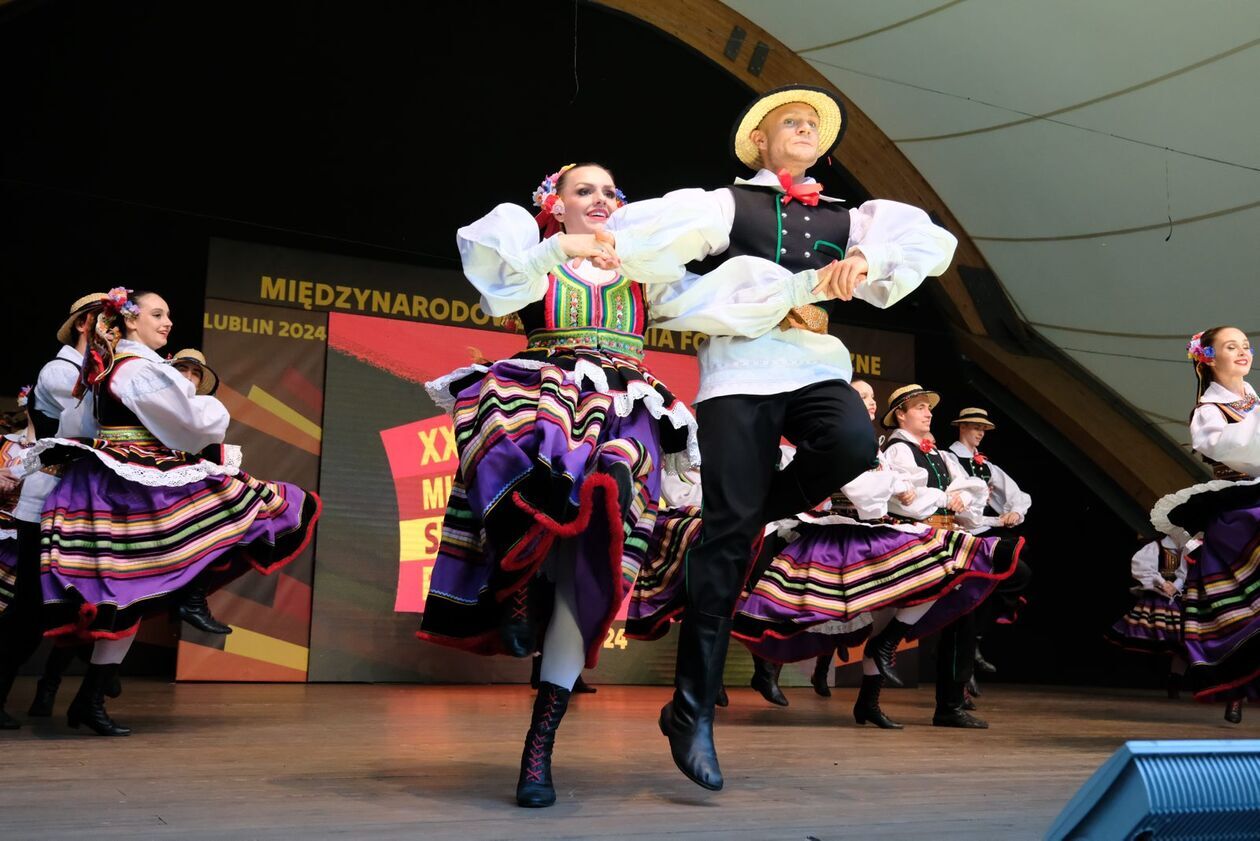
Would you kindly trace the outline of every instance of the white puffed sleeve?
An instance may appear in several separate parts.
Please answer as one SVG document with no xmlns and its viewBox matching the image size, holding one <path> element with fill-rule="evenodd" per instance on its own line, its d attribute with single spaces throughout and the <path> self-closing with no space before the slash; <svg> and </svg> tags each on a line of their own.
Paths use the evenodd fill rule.
<svg viewBox="0 0 1260 841">
<path fill-rule="evenodd" d="M 1031 496 L 1023 492 L 1011 477 L 995 465 L 990 462 L 991 482 L 990 505 L 1002 514 L 1015 513 L 1019 518 L 1015 525 L 1022 523 L 1031 506 Z"/>
<path fill-rule="evenodd" d="M 842 487 L 842 493 L 854 506 L 861 520 L 878 520 L 888 513 L 890 501 L 895 494 L 902 493 L 909 489 L 909 483 L 895 470 L 888 468 L 867 470 Z"/>
<path fill-rule="evenodd" d="M 1162 577 L 1159 572 L 1160 542 L 1156 541 L 1151 541 L 1140 548 L 1131 559 L 1131 573 L 1133 578 L 1143 587 L 1157 592 L 1161 590 Z"/>
<path fill-rule="evenodd" d="M 924 211 L 910 205 L 888 200 L 872 200 L 850 211 L 850 236 L 846 254 L 861 253 L 868 263 L 868 280 L 856 289 L 855 296 L 877 307 L 886 308 L 896 303 L 918 287 L 926 277 L 938 276 L 947 270 L 957 245 L 956 237 L 932 222 Z"/>
<path fill-rule="evenodd" d="M 538 225 L 528 211 L 519 206 L 506 203 L 497 206 L 489 214 L 457 231 L 457 243 L 465 275 L 482 296 L 482 307 L 491 317 L 508 315 L 544 297 L 548 287 L 548 274 L 567 259 L 556 236 L 541 241 Z"/>
<path fill-rule="evenodd" d="M 735 336 L 755 338 L 775 329 L 792 308 L 823 300 L 812 291 L 819 281 L 814 270 L 793 273 L 769 260 L 752 256 L 739 256 L 728 260 L 704 275 L 688 273 L 677 283 L 652 285 L 645 288 L 649 314 L 653 325 L 663 329 L 699 331 L 712 336 Z"/>
<path fill-rule="evenodd" d="M 110 390 L 163 445 L 172 449 L 195 453 L 210 445 L 223 442 L 230 420 L 226 407 L 214 396 L 196 396 L 193 384 L 172 367 L 141 358 L 133 361 L 122 361 L 110 379 Z"/>
<path fill-rule="evenodd" d="M 916 463 L 910 447 L 902 445 L 893 445 L 883 451 L 883 458 L 889 469 L 896 472 L 905 482 L 908 488 L 915 489 L 915 496 L 909 505 L 904 504 L 894 497 L 889 500 L 888 506 L 890 512 L 907 519 L 920 520 L 935 513 L 939 509 L 945 507 L 947 497 L 946 492 L 940 489 L 928 486 L 928 472 Z"/>
<path fill-rule="evenodd" d="M 1191 421 L 1191 443 L 1196 451 L 1235 470 L 1254 476 L 1260 476 L 1260 409 L 1254 409 L 1241 421 L 1234 423 L 1227 422 L 1222 412 L 1213 406 L 1201 405 L 1195 411 Z M 1247 391 L 1254 394 L 1249 385 Z"/>
<path fill-rule="evenodd" d="M 605 229 L 614 235 L 622 274 L 644 284 L 671 283 L 684 277 L 686 263 L 721 253 L 727 249 L 735 211 L 733 197 L 729 189 L 716 190 L 686 189 L 674 191 L 658 198 L 632 202 L 614 212 Z"/>
</svg>

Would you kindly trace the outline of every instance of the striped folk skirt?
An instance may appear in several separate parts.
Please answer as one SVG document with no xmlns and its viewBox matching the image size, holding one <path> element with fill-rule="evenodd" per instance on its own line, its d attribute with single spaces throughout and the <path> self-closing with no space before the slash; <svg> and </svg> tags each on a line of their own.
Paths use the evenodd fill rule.
<svg viewBox="0 0 1260 841">
<path fill-rule="evenodd" d="M 143 459 L 118 460 L 105 448 L 95 449 L 81 438 L 79 447 L 95 451 L 66 465 L 61 480 L 46 502 L 41 525 L 41 593 L 53 626 L 48 636 L 76 636 L 85 640 L 118 638 L 133 634 L 143 616 L 162 608 L 165 599 L 201 576 L 211 591 L 250 569 L 269 575 L 293 560 L 309 544 L 322 507 L 318 496 L 289 483 L 261 481 L 233 467 L 206 462 L 150 444 L 128 446 L 148 451 Z M 178 465 L 162 471 L 153 465 Z"/>
<path fill-rule="evenodd" d="M 1180 604 L 1164 595 L 1143 590 L 1138 596 L 1132 608 L 1105 633 L 1107 640 L 1128 650 L 1154 654 L 1180 654 L 1184 651 L 1183 632 L 1183 612 Z"/>
<path fill-rule="evenodd" d="M 427 385 L 431 396 L 441 405 L 447 393 L 455 397 L 451 409 L 460 464 L 449 501 L 419 638 L 482 654 L 503 653 L 498 630 L 502 603 L 527 588 L 538 575 L 559 539 L 572 541 L 578 620 L 586 646 L 588 667 L 595 665 L 606 632 L 642 566 L 656 522 L 662 465 L 672 453 L 683 465 L 699 458 L 691 412 L 634 358 L 586 348 L 535 348 L 487 367 L 464 369 Z M 629 498 L 623 509 L 615 474 L 628 477 Z"/>
</svg>

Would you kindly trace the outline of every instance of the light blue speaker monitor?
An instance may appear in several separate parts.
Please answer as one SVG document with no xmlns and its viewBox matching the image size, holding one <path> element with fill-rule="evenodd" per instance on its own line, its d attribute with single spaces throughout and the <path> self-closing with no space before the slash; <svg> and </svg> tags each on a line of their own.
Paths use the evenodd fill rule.
<svg viewBox="0 0 1260 841">
<path fill-rule="evenodd" d="M 1189 740 L 1185 741 L 1130 741 L 1116 751 L 1080 789 L 1054 822 L 1047 836 L 1048 841 L 1173 841 L 1237 841 L 1260 838 L 1260 740 Z"/>
</svg>

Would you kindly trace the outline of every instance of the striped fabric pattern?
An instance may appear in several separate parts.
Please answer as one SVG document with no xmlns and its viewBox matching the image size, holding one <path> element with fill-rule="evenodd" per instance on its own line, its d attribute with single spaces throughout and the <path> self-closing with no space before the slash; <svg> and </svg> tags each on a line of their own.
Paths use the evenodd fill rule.
<svg viewBox="0 0 1260 841">
<path fill-rule="evenodd" d="M 628 637 L 649 641 L 661 638 L 668 630 L 670 619 L 682 612 L 685 605 L 685 561 L 687 550 L 699 541 L 702 523 L 701 508 L 691 506 L 662 512 L 659 516 L 656 529 L 650 540 L 645 562 L 636 580 L 626 622 L 625 632 Z"/>
<path fill-rule="evenodd" d="M 1183 613 L 1179 604 L 1163 596 L 1152 593 L 1144 593 L 1138 597 L 1133 607 L 1105 633 L 1105 637 L 1111 642 L 1125 649 L 1149 653 L 1181 652 L 1182 648 Z"/>
</svg>

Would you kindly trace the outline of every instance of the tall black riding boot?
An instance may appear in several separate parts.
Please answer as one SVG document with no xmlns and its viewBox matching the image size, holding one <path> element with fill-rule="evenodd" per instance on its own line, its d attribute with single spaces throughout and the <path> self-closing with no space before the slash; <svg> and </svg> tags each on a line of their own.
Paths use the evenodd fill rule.
<svg viewBox="0 0 1260 841">
<path fill-rule="evenodd" d="M 905 684 L 894 671 L 893 667 L 898 646 L 905 638 L 911 626 L 894 618 L 883 630 L 868 641 L 864 649 L 864 656 L 872 659 L 881 675 L 885 678 L 888 685 L 901 688 Z"/>
<path fill-rule="evenodd" d="M 500 627 L 500 637 L 507 654 L 514 657 L 522 658 L 531 656 L 538 649 L 537 637 L 530 602 L 530 589 L 527 584 L 514 592 L 501 604 Z"/>
<path fill-rule="evenodd" d="M 551 763 L 556 730 L 566 711 L 571 694 L 570 690 L 542 680 L 535 701 L 530 728 L 526 736 L 516 792 L 518 806 L 534 808 L 552 806 L 556 799 L 551 770 Z"/>
<path fill-rule="evenodd" d="M 863 675 L 861 687 L 853 711 L 856 724 L 863 725 L 869 721 L 882 729 L 903 729 L 903 725 L 895 722 L 887 717 L 882 711 L 879 704 L 880 693 L 883 683 L 883 678 L 879 675 Z"/>
<path fill-rule="evenodd" d="M 811 679 L 811 683 L 815 691 L 819 696 L 827 698 L 831 697 L 831 692 L 829 684 L 829 676 L 831 663 L 833 654 L 819 655 L 816 660 L 815 667 Z"/>
<path fill-rule="evenodd" d="M 788 706 L 789 702 L 782 692 L 778 680 L 782 666 L 752 654 L 754 667 L 750 685 L 761 694 L 764 699 L 777 706 Z"/>
<path fill-rule="evenodd" d="M 972 715 L 964 709 L 965 695 L 965 682 L 943 679 L 938 679 L 936 693 L 936 708 L 933 719 L 934 726 L 970 729 L 986 729 L 990 726 L 984 720 Z"/>
<path fill-rule="evenodd" d="M 110 683 L 117 674 L 119 668 L 118 664 L 90 664 L 78 692 L 67 710 L 67 722 L 70 727 L 77 729 L 81 724 L 85 724 L 100 736 L 129 736 L 132 731 L 128 728 L 119 725 L 111 719 L 106 711 L 104 702 L 106 685 Z"/>
<path fill-rule="evenodd" d="M 208 602 L 207 587 L 204 581 L 198 578 L 181 590 L 182 599 L 175 611 L 181 620 L 204 632 L 219 635 L 226 635 L 232 633 L 232 628 L 220 622 L 212 615 Z"/>
<path fill-rule="evenodd" d="M 75 657 L 75 648 L 71 646 L 58 646 L 51 648 L 45 663 L 43 675 L 38 682 L 35 696 L 28 711 L 31 717 L 48 717 L 52 715 L 57 694 L 64 672 Z"/>
<path fill-rule="evenodd" d="M 721 685 L 732 622 L 730 617 L 721 617 L 690 610 L 684 617 L 680 630 L 673 700 L 662 708 L 659 723 L 662 733 L 668 737 L 672 756 L 680 771 L 699 786 L 713 791 L 721 790 L 723 782 L 713 738 L 714 704 Z"/>
</svg>

